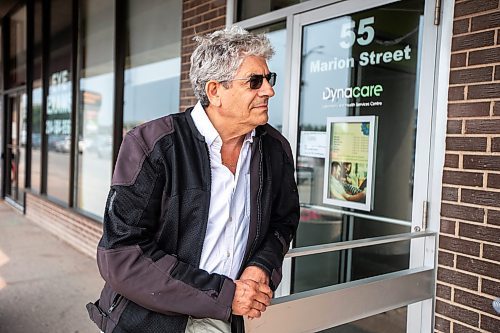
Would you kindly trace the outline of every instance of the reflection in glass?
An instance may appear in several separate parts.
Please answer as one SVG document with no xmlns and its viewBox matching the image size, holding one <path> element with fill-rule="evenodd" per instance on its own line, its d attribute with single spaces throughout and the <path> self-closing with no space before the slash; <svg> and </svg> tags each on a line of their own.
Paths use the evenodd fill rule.
<svg viewBox="0 0 500 333">
<path fill-rule="evenodd" d="M 24 200 L 24 196 L 26 167 L 26 151 L 27 123 L 26 94 L 9 96 L 8 101 L 9 120 L 10 122 L 9 126 L 10 130 L 7 140 L 7 179 L 6 194 L 11 198 L 22 205 Z"/>
<path fill-rule="evenodd" d="M 258 1 L 246 0 L 239 0 L 237 4 L 237 20 L 239 21 L 254 17 L 263 14 L 281 9 L 290 6 L 303 2 L 308 1 L 309 0 L 262 0 Z"/>
<path fill-rule="evenodd" d="M 335 242 L 409 232 L 412 215 L 413 193 L 413 177 L 417 113 L 418 64 L 420 60 L 420 35 L 422 30 L 423 0 L 407 0 L 381 7 L 308 25 L 303 27 L 299 111 L 299 126 L 297 154 L 297 178 L 302 209 L 296 244 L 298 246 Z M 351 216 L 327 210 L 334 207 L 323 204 L 324 157 L 327 150 L 326 125 L 327 117 L 368 116 L 376 115 L 378 122 L 378 134 L 376 139 L 373 210 L 363 213 L 374 216 L 399 220 L 400 224 L 381 222 Z M 307 257 L 294 260 L 294 291 L 300 291 L 408 268 L 409 242 L 402 242 L 386 246 L 376 246 L 318 256 Z M 318 277 L 314 267 L 326 268 L 324 274 Z M 327 209 L 317 209 L 311 206 L 323 206 Z"/>
<path fill-rule="evenodd" d="M 22 95 L 16 97 L 18 101 L 17 104 L 19 108 L 19 141 L 17 162 L 18 164 L 18 180 L 17 184 L 18 190 L 20 194 L 17 200 L 22 203 L 24 198 L 22 194 L 24 191 L 26 183 L 26 153 L 27 131 L 27 96 L 24 92 Z"/>
<path fill-rule="evenodd" d="M 352 322 L 322 331 L 319 333 L 407 333 L 407 327 L 406 319 L 407 315 L 407 307 L 401 307 L 394 310 L 388 311 L 372 316 Z"/>
<path fill-rule="evenodd" d="M 113 114 L 113 94 L 114 80 L 113 45 L 110 41 L 114 41 L 114 7 L 113 2 L 103 2 L 99 0 L 86 0 L 80 2 L 81 9 L 80 44 L 80 79 L 79 83 L 80 99 L 78 114 L 79 119 L 78 126 L 79 149 L 77 175 L 77 192 L 76 203 L 79 208 L 98 216 L 102 217 L 111 179 L 112 154 Z"/>
<path fill-rule="evenodd" d="M 127 44 L 126 69 L 124 75 L 124 129 L 128 130 L 138 124 L 169 114 L 178 112 L 179 108 L 180 74 L 180 55 L 182 4 L 181 0 L 127 0 L 128 13 L 127 22 Z"/>
<path fill-rule="evenodd" d="M 72 9 L 71 2 L 63 0 L 54 0 L 49 3 L 51 7 L 50 36 L 49 73 L 48 72 L 49 88 L 47 99 L 47 110 L 46 131 L 48 146 L 47 169 L 47 194 L 60 200 L 64 203 L 68 203 L 69 197 L 70 152 L 71 148 L 71 111 L 72 93 L 71 70 L 71 36 L 72 26 L 71 15 Z"/>
<path fill-rule="evenodd" d="M 286 58 L 285 54 L 286 50 L 286 22 L 280 22 L 266 27 L 253 30 L 251 31 L 255 33 L 265 33 L 275 50 L 275 54 L 268 63 L 268 66 L 271 72 L 277 73 L 277 81 L 275 87 L 274 85 L 275 96 L 269 100 L 269 118 L 268 123 L 270 124 L 281 132 L 283 124 L 283 116 L 285 80 L 285 62 Z"/>
<path fill-rule="evenodd" d="M 10 18 L 10 30 L 9 64 L 9 81 L 8 86 L 13 87 L 23 85 L 26 83 L 26 35 L 27 25 L 26 6 L 24 6 L 14 12 Z"/>
</svg>

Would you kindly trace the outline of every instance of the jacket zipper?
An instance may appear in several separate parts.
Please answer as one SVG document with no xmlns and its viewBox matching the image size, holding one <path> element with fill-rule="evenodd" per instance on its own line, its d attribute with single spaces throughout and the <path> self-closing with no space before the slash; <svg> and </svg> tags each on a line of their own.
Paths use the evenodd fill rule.
<svg viewBox="0 0 500 333">
<path fill-rule="evenodd" d="M 260 160 L 259 161 L 259 187 L 257 195 L 257 219 L 256 234 L 254 240 L 252 241 L 252 245 L 247 255 L 247 256 L 243 262 L 246 263 L 253 253 L 257 243 L 258 238 L 260 233 L 261 219 L 261 199 L 262 193 L 263 177 L 262 173 L 263 163 L 262 140 L 260 137 L 259 140 L 258 147 Z"/>
<path fill-rule="evenodd" d="M 112 312 L 120 302 L 123 298 L 123 296 L 121 295 L 116 295 L 110 307 L 107 312 L 109 313 L 107 314 L 111 314 Z"/>
</svg>

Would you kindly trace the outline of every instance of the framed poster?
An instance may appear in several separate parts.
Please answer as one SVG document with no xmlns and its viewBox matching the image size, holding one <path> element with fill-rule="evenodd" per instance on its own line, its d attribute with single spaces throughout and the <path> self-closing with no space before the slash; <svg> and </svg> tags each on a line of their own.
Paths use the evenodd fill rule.
<svg viewBox="0 0 500 333">
<path fill-rule="evenodd" d="M 325 167 L 323 199 L 323 203 L 344 207 L 368 211 L 372 210 L 373 204 L 375 160 L 377 129 L 377 116 L 352 116 L 348 117 L 327 117 L 327 152 L 325 160 Z"/>
</svg>

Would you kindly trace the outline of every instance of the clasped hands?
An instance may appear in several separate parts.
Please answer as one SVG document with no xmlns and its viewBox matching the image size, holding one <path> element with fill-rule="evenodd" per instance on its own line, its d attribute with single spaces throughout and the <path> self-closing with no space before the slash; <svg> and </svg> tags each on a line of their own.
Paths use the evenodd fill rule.
<svg viewBox="0 0 500 333">
<path fill-rule="evenodd" d="M 243 272 L 239 280 L 235 280 L 236 288 L 232 304 L 232 314 L 248 316 L 250 318 L 259 318 L 269 305 L 272 297 L 273 293 L 269 286 L 269 278 L 266 272 L 260 268 L 255 266 L 248 266 Z"/>
</svg>

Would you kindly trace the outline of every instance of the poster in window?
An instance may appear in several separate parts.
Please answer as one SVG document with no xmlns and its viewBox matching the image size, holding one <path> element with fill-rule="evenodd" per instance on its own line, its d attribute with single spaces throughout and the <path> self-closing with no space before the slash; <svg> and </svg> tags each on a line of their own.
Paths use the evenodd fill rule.
<svg viewBox="0 0 500 333">
<path fill-rule="evenodd" d="M 325 160 L 325 168 L 323 202 L 337 206 L 368 211 L 372 210 L 373 206 L 375 158 L 377 127 L 377 116 L 353 116 L 349 117 L 327 117 L 327 146 L 328 151 Z"/>
</svg>

